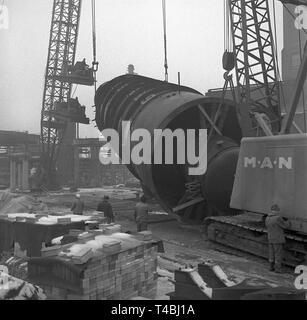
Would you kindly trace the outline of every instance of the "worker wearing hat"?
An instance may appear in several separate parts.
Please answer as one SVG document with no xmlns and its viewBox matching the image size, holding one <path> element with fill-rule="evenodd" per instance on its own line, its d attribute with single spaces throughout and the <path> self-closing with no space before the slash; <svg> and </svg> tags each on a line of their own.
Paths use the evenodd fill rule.
<svg viewBox="0 0 307 320">
<path fill-rule="evenodd" d="M 81 199 L 81 198 L 80 194 L 76 194 L 76 199 L 72 205 L 71 210 L 74 213 L 72 214 L 78 215 L 82 215 L 83 213 L 84 207 L 84 203 Z"/>
<path fill-rule="evenodd" d="M 109 196 L 105 195 L 103 198 L 103 200 L 98 204 L 97 211 L 99 212 L 103 212 L 105 217 L 107 218 L 107 223 L 111 223 L 114 222 L 115 218 L 114 217 L 113 210 L 112 206 L 109 201 Z"/>
<path fill-rule="evenodd" d="M 265 224 L 267 229 L 269 246 L 269 253 L 270 271 L 274 271 L 278 273 L 282 273 L 283 245 L 284 247 L 285 239 L 284 229 L 289 228 L 290 224 L 287 219 L 280 216 L 280 209 L 278 205 L 274 203 L 271 208 L 269 215 L 265 218 Z"/>
<path fill-rule="evenodd" d="M 147 202 L 145 195 L 141 195 L 139 198 L 137 203 L 135 207 L 135 219 L 137 226 L 137 232 L 147 231 L 148 229 L 148 220 L 149 208 L 146 202 Z"/>
</svg>

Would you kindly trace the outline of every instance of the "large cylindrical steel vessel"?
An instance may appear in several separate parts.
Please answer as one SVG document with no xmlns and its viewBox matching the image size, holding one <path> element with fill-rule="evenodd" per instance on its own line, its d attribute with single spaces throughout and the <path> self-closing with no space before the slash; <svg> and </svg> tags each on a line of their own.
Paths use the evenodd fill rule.
<svg viewBox="0 0 307 320">
<path fill-rule="evenodd" d="M 185 133 L 189 129 L 207 129 L 208 137 L 208 162 L 206 175 L 192 176 L 188 174 L 188 164 L 132 164 L 127 165 L 129 169 L 156 198 L 166 211 L 178 213 L 181 217 L 198 221 L 209 215 L 226 214 L 232 213 L 229 207 L 230 198 L 238 155 L 239 146 L 242 135 L 236 113 L 235 104 L 231 101 L 204 96 L 199 92 L 191 88 L 165 82 L 137 75 L 122 75 L 100 86 L 97 91 L 95 98 L 97 127 L 100 131 L 109 127 L 122 133 L 122 121 L 131 121 L 131 132 L 137 129 L 146 129 L 153 135 L 155 129 L 168 130 L 183 129 Z M 174 155 L 178 151 L 174 142 Z"/>
</svg>

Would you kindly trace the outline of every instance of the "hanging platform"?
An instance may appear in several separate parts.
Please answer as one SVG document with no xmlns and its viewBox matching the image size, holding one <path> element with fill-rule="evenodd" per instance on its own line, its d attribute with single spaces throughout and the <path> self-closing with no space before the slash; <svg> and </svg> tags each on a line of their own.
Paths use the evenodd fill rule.
<svg viewBox="0 0 307 320">
<path fill-rule="evenodd" d="M 54 110 L 46 111 L 45 114 L 46 114 L 53 117 L 57 120 L 60 120 L 73 122 L 85 124 L 89 124 L 89 118 L 86 117 L 85 112 L 85 106 L 81 106 L 81 105 L 76 97 L 76 99 L 71 98 L 66 102 L 56 102 L 54 105 Z"/>
<path fill-rule="evenodd" d="M 52 111 L 46 111 L 45 114 L 55 117 L 55 118 L 60 120 L 74 122 L 76 123 L 89 124 L 89 118 L 87 118 L 83 115 L 77 114 L 68 114 L 64 112 Z"/>
<path fill-rule="evenodd" d="M 73 84 L 78 84 L 88 86 L 93 86 L 95 82 L 94 78 L 92 77 L 90 77 L 82 76 L 71 73 L 72 74 L 61 75 L 57 76 L 53 76 L 52 79 Z"/>
<path fill-rule="evenodd" d="M 57 80 L 74 84 L 78 84 L 88 86 L 93 86 L 95 83 L 94 74 L 94 70 L 87 65 L 85 61 L 85 59 L 81 60 L 83 61 L 78 61 L 74 66 L 65 64 L 63 66 L 60 75 L 56 75 L 50 78 Z"/>
</svg>

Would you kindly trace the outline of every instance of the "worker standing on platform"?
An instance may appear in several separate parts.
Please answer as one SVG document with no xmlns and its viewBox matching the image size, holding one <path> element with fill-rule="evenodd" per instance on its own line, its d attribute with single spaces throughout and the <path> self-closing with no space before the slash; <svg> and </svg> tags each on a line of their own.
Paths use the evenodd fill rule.
<svg viewBox="0 0 307 320">
<path fill-rule="evenodd" d="M 114 217 L 113 210 L 112 206 L 109 201 L 109 196 L 104 195 L 103 201 L 102 201 L 98 204 L 97 211 L 99 212 L 103 212 L 105 217 L 107 218 L 107 223 L 111 223 L 114 222 L 115 218 Z"/>
<path fill-rule="evenodd" d="M 134 66 L 135 65 L 129 64 L 127 68 L 127 74 L 133 75 L 137 75 L 138 74 L 134 72 L 135 70 Z"/>
<path fill-rule="evenodd" d="M 267 229 L 268 235 L 269 249 L 269 253 L 270 271 L 274 271 L 278 273 L 282 273 L 283 245 L 284 247 L 285 239 L 284 229 L 289 228 L 290 224 L 286 218 L 282 218 L 279 214 L 280 214 L 280 210 L 279 206 L 275 204 L 271 207 L 271 211 L 265 220 L 265 224 Z"/>
<path fill-rule="evenodd" d="M 142 195 L 139 202 L 137 202 L 135 209 L 135 220 L 137 224 L 137 232 L 146 231 L 148 228 L 148 218 L 149 208 L 147 204 L 146 203 L 146 197 L 143 195 Z"/>
<path fill-rule="evenodd" d="M 80 194 L 76 194 L 76 199 L 71 208 L 71 212 L 72 210 L 73 214 L 78 215 L 82 215 L 83 213 L 84 207 L 84 203 L 81 199 L 81 198 Z"/>
</svg>

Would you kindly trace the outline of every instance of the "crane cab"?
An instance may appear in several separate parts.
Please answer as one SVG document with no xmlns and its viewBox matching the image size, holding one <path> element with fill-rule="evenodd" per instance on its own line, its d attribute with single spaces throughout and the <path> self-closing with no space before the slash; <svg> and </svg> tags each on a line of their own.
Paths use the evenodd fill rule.
<svg viewBox="0 0 307 320">
<path fill-rule="evenodd" d="M 307 233 L 307 134 L 288 134 L 266 137 L 244 138 L 242 140 L 230 205 L 231 208 L 263 214 L 269 214 L 272 203 L 277 203 L 281 209 L 281 215 L 288 218 L 291 223 L 291 229 L 298 232 Z"/>
<path fill-rule="evenodd" d="M 66 117 L 72 122 L 87 124 L 89 124 L 89 120 L 86 116 L 85 111 L 85 106 L 83 106 L 79 103 L 78 98 L 72 99 L 74 98 L 70 98 L 65 102 L 59 102 L 55 103 L 54 108 L 55 106 L 55 114 L 61 117 Z"/>
<path fill-rule="evenodd" d="M 56 80 L 60 80 L 66 82 L 74 84 L 78 84 L 88 86 L 93 86 L 95 82 L 94 73 L 94 69 L 89 67 L 84 58 L 82 61 L 78 61 L 74 64 L 76 65 L 71 65 L 64 63 L 62 67 L 61 73 L 59 76 L 55 76 Z"/>
<path fill-rule="evenodd" d="M 70 98 L 65 102 L 55 102 L 54 105 L 54 109 L 49 111 L 48 112 L 49 115 L 53 117 L 57 120 L 68 121 L 78 123 L 89 124 L 89 120 L 86 116 L 85 111 L 85 106 L 83 106 L 79 103 L 78 98 Z"/>
</svg>

